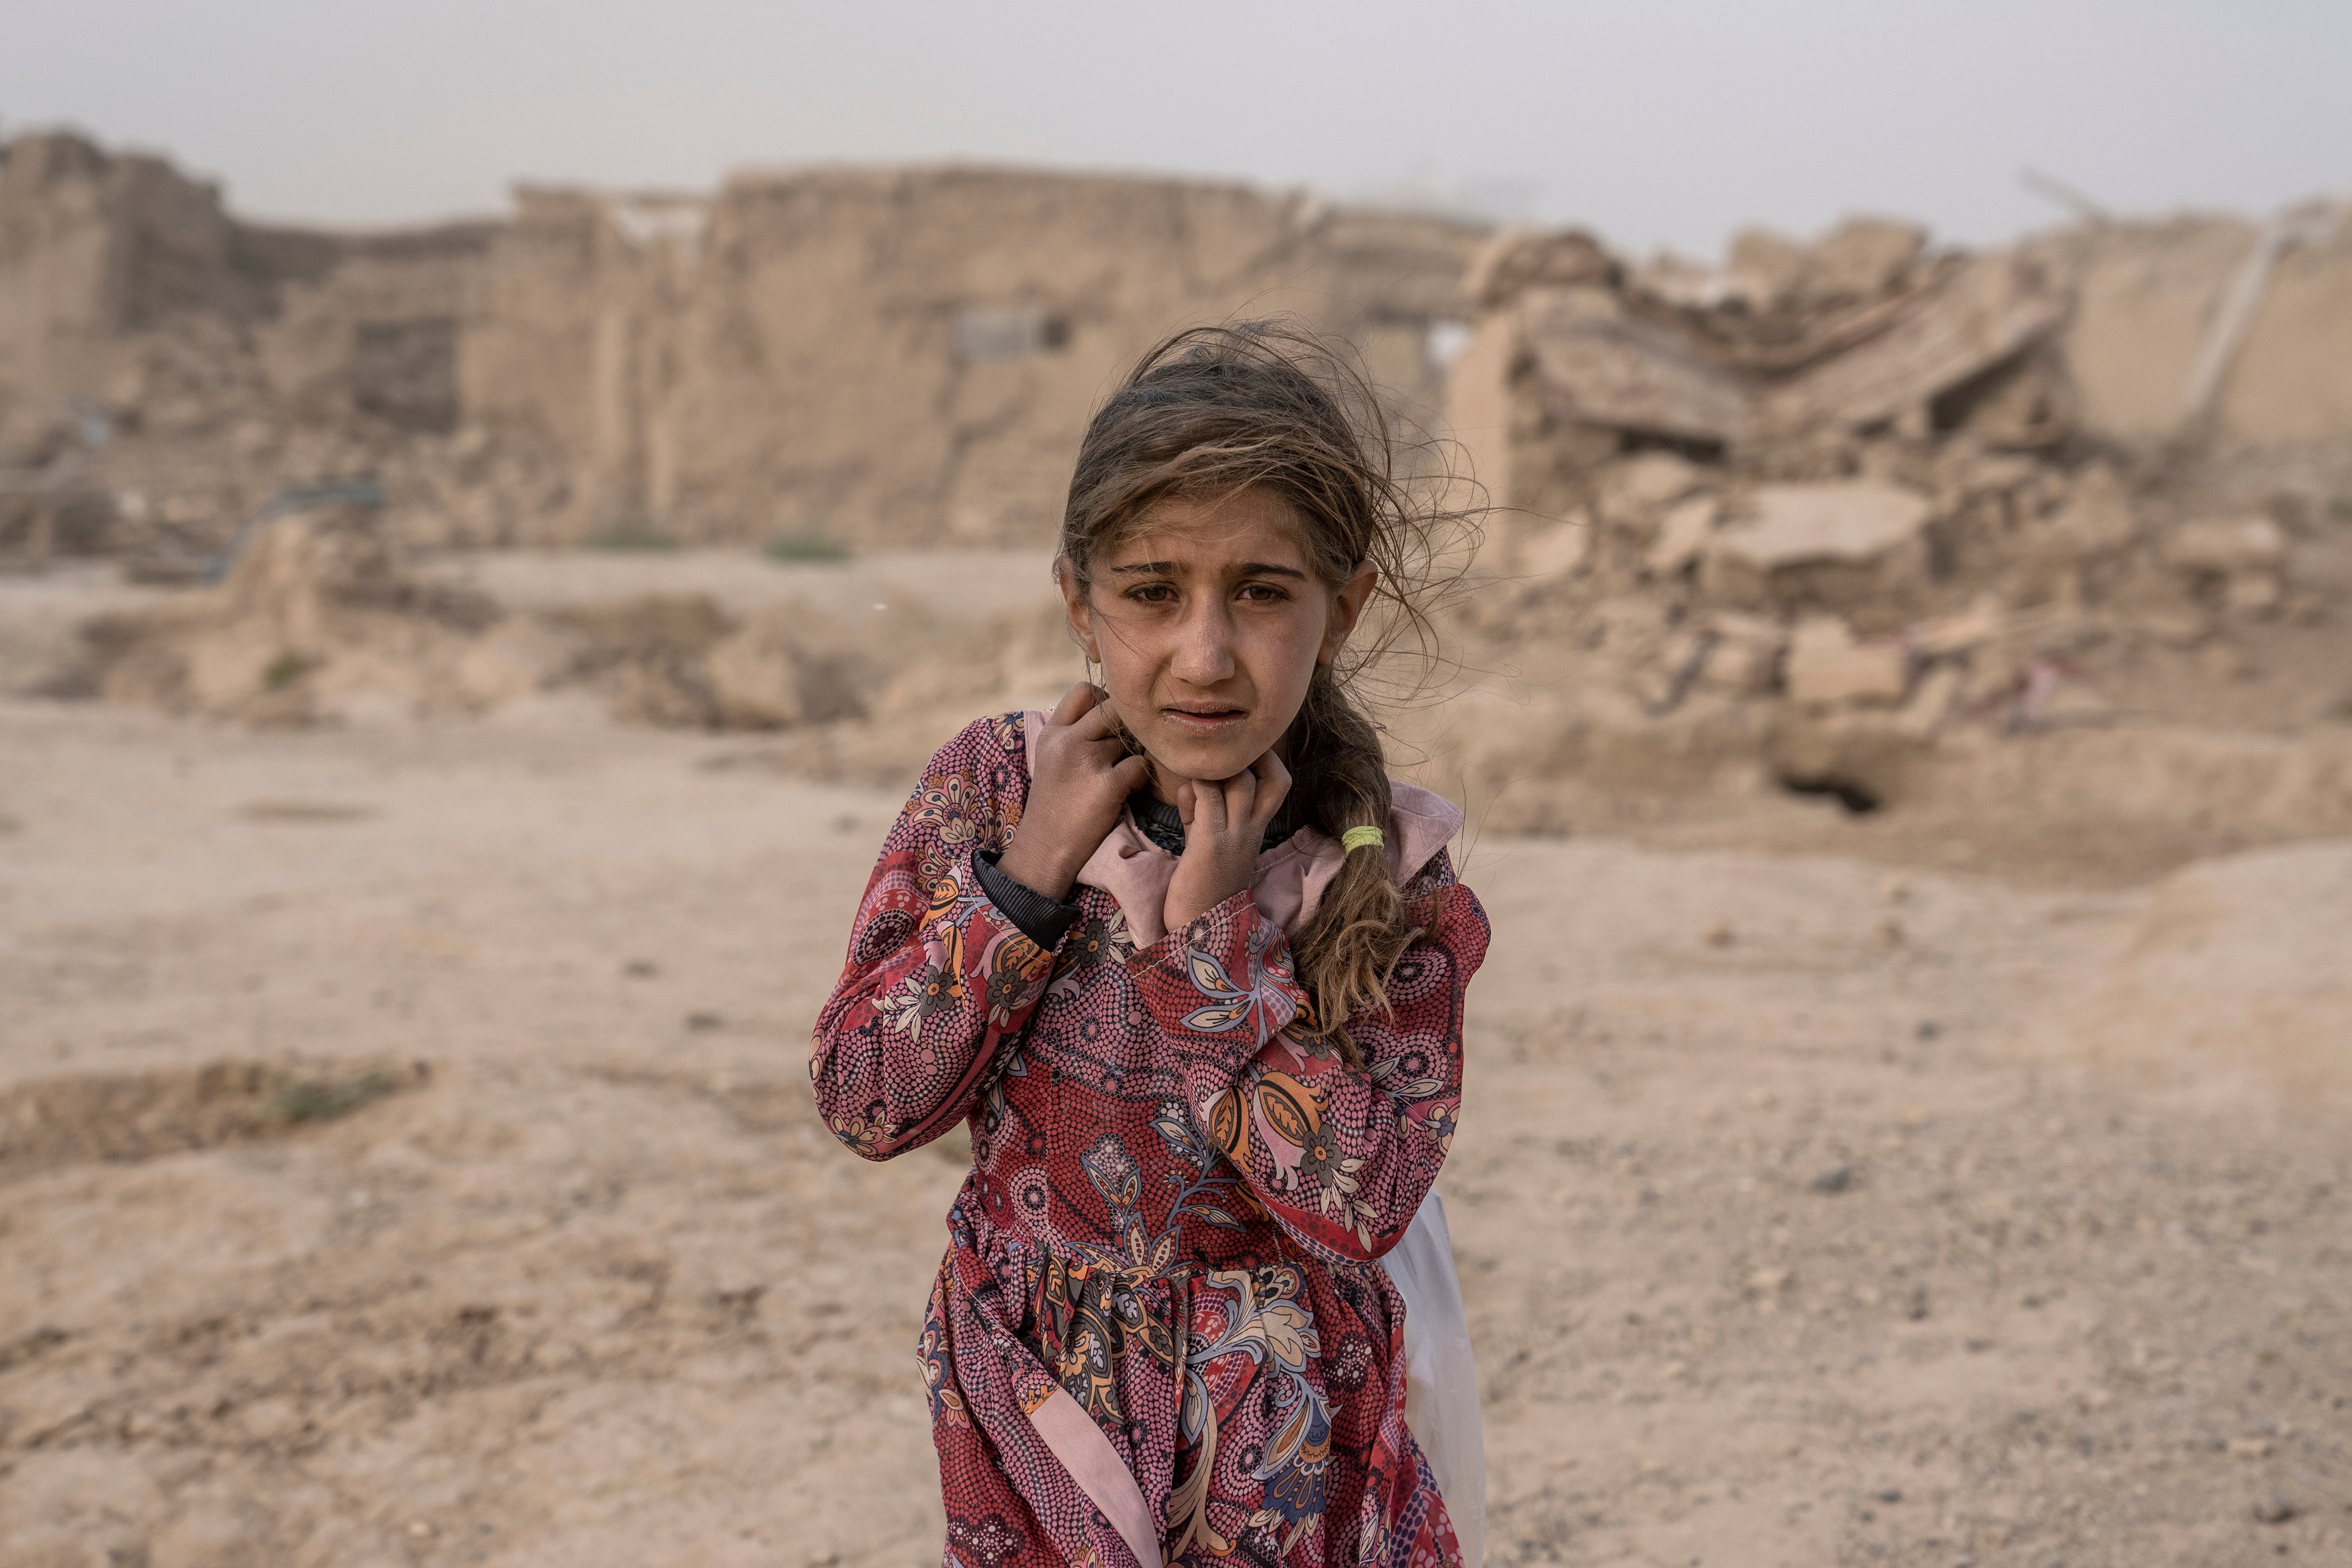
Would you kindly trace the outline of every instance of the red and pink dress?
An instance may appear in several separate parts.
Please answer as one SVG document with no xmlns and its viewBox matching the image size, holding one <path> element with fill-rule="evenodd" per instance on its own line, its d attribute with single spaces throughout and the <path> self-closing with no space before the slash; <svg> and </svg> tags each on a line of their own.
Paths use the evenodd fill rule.
<svg viewBox="0 0 2352 1568">
<path fill-rule="evenodd" d="M 1262 855 L 1255 883 L 1174 932 L 1160 931 L 1160 910 L 1176 860 L 1124 818 L 1080 874 L 1066 921 L 1033 941 L 982 885 L 1022 817 L 1034 714 L 973 723 L 938 752 L 889 835 L 856 918 L 845 968 L 817 1024 L 810 1070 L 820 1110 L 840 1141 L 865 1157 L 886 1159 L 969 1122 L 974 1167 L 948 1214 L 949 1242 L 919 1345 L 942 1475 L 950 1568 L 1039 1568 L 1066 1563 L 1457 1564 L 1461 1555 L 1431 1468 L 1406 1426 L 1402 1300 L 1378 1258 L 1402 1238 L 1441 1168 L 1459 1111 L 1465 989 L 1486 954 L 1488 922 L 1443 850 L 1461 819 L 1440 797 L 1397 784 L 1390 853 L 1424 930 L 1391 974 L 1390 1012 L 1350 1021 L 1365 1071 L 1292 1029 L 1307 1004 L 1285 942 L 1338 868 L 1339 849 L 1310 827 Z"/>
</svg>

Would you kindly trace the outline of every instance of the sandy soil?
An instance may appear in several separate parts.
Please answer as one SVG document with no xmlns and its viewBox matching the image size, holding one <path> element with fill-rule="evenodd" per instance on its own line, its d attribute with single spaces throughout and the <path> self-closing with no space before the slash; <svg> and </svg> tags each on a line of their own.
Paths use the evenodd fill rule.
<svg viewBox="0 0 2352 1568">
<path fill-rule="evenodd" d="M 283 1564 L 911 1564 L 938 1562 L 939 1505 L 911 1345 L 960 1155 L 942 1144 L 877 1168 L 835 1147 L 807 1104 L 803 1039 L 894 796 L 728 765 L 741 742 L 584 723 L 251 733 L 113 710 L 0 705 L 0 1561 L 14 1568 Z M 1485 1381 L 1496 1563 L 2211 1565 L 2352 1560 L 2352 1154 L 2343 1132 L 2352 1012 L 2336 940 L 2352 921 L 2352 845 L 2274 847 L 2120 889 L 1948 871 L 1874 821 L 1869 857 L 1483 837 L 1464 857 L 1498 931 L 1475 994 L 1465 1124 L 1444 1182 Z"/>
</svg>

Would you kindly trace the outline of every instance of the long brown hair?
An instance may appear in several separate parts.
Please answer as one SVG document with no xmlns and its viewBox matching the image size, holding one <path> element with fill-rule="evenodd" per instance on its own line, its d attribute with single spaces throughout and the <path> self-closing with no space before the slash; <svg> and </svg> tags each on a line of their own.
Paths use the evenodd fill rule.
<svg viewBox="0 0 2352 1568">
<path fill-rule="evenodd" d="M 1058 548 L 1083 589 L 1090 590 L 1094 556 L 1125 538 L 1154 503 L 1168 499 L 1208 500 L 1257 485 L 1281 497 L 1295 513 L 1310 568 L 1334 588 L 1367 561 L 1379 569 L 1374 601 L 1339 658 L 1316 669 L 1303 706 L 1280 746 L 1294 780 L 1284 814 L 1336 839 L 1351 826 L 1369 826 L 1393 838 L 1390 785 L 1381 729 L 1360 707 L 1355 689 L 1374 662 L 1412 642 L 1425 665 L 1435 657 L 1431 606 L 1451 580 L 1438 572 L 1443 531 L 1471 518 L 1437 499 L 1465 493 L 1442 473 L 1401 473 L 1400 457 L 1431 453 L 1432 443 L 1403 444 L 1368 381 L 1346 352 L 1288 322 L 1250 322 L 1181 331 L 1150 350 L 1089 423 L 1074 474 Z M 1291 940 L 1297 975 L 1314 1001 L 1313 1034 L 1331 1040 L 1350 1066 L 1363 1063 L 1345 1027 L 1353 1016 L 1387 1007 L 1386 981 L 1396 961 L 1422 931 L 1381 850 L 1349 852 L 1311 920 Z"/>
</svg>

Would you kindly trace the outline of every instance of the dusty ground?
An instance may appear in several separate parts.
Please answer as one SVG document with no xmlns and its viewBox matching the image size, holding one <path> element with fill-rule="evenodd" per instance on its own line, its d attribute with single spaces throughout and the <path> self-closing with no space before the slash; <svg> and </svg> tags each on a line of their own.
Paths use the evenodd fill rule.
<svg viewBox="0 0 2352 1568">
<path fill-rule="evenodd" d="M 803 1040 L 893 795 L 780 778 L 731 741 L 578 722 L 250 733 L 112 709 L 0 705 L 0 1561 L 14 1568 L 281 1564 L 935 1563 L 939 1509 L 911 1343 L 958 1167 L 938 1148 L 870 1167 L 831 1144 L 806 1102 Z M 1948 838 L 1908 838 L 1894 817 L 1869 822 L 1865 859 L 1600 839 L 1476 841 L 1465 858 L 1498 931 L 1474 998 L 1467 1117 L 1444 1183 L 1485 1381 L 1496 1563 L 2189 1565 L 2352 1561 L 2352 1151 L 2343 1134 L 2352 1008 L 2337 940 L 2352 921 L 2352 845 L 2289 845 L 2122 888 L 1950 870 Z M 1834 815 L 1812 814 L 1749 842 L 1835 849 Z"/>
</svg>

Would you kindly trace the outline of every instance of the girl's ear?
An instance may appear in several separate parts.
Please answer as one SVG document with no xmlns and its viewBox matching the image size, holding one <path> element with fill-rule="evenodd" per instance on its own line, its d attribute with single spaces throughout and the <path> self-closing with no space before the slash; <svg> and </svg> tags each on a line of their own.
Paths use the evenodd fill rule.
<svg viewBox="0 0 2352 1568">
<path fill-rule="evenodd" d="M 1056 583 L 1065 603 L 1066 619 L 1072 634 L 1081 647 L 1088 663 L 1099 664 L 1101 660 L 1085 589 L 1078 580 L 1073 564 L 1066 556 L 1055 561 Z"/>
<path fill-rule="evenodd" d="M 1378 568 L 1368 561 L 1360 563 L 1334 594 L 1332 609 L 1318 655 L 1317 664 L 1327 667 L 1333 662 L 1358 622 L 1380 577 Z"/>
</svg>

